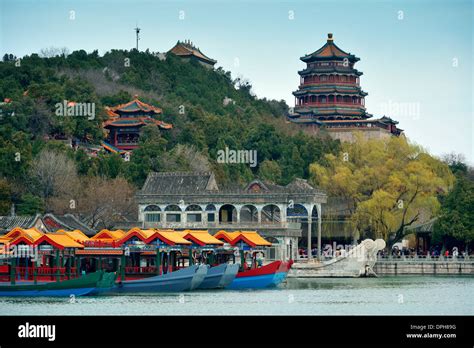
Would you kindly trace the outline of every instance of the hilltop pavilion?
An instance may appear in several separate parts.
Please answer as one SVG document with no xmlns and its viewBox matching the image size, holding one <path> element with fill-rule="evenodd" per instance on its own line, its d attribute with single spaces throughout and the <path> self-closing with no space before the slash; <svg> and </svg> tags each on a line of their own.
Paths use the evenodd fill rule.
<svg viewBox="0 0 474 348">
<path fill-rule="evenodd" d="M 109 118 L 104 123 L 104 127 L 108 133 L 106 142 L 102 144 L 105 149 L 111 152 L 116 152 L 121 153 L 128 150 L 132 150 L 138 147 L 140 130 L 143 126 L 154 125 L 164 130 L 172 129 L 172 125 L 157 119 L 162 113 L 162 109 L 140 101 L 136 95 L 133 100 L 127 103 L 118 105 L 113 107 L 106 107 L 106 111 Z"/>
</svg>

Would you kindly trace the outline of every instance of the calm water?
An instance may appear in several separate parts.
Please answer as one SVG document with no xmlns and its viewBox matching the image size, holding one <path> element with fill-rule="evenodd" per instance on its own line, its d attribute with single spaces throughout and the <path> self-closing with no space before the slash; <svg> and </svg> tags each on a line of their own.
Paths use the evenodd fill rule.
<svg viewBox="0 0 474 348">
<path fill-rule="evenodd" d="M 76 298 L 76 302 L 71 304 L 70 299 L 61 298 L 0 298 L 0 315 L 191 315 L 356 315 L 377 315 L 388 314 L 411 315 L 474 315 L 474 277 L 433 277 L 399 276 L 364 279 L 340 279 L 290 280 L 276 289 L 268 290 L 226 291 L 228 290 L 195 291 L 181 294 L 149 294 L 129 296 L 89 297 Z"/>
</svg>

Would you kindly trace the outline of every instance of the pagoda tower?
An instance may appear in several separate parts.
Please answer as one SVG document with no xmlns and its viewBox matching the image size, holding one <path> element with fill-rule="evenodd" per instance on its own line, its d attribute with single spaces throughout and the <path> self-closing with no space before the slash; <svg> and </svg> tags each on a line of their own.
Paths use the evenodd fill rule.
<svg viewBox="0 0 474 348">
<path fill-rule="evenodd" d="M 102 145 L 107 151 L 120 153 L 138 148 L 139 142 L 140 131 L 142 127 L 150 125 L 159 127 L 159 129 L 167 130 L 172 128 L 172 125 L 157 119 L 157 117 L 162 116 L 162 109 L 143 102 L 135 95 L 133 100 L 127 103 L 111 107 L 106 107 L 106 112 L 109 118 L 102 124 L 107 133 L 107 139 Z"/>
<path fill-rule="evenodd" d="M 386 117 L 379 119 L 369 119 L 373 116 L 367 112 L 365 106 L 365 98 L 368 94 L 361 89 L 360 82 L 360 77 L 363 73 L 354 68 L 354 64 L 361 59 L 340 49 L 334 42 L 333 35 L 329 32 L 326 44 L 319 49 L 312 53 L 299 58 L 306 64 L 306 68 L 298 72 L 300 76 L 300 85 L 297 91 L 293 92 L 295 99 L 295 106 L 293 111 L 288 115 L 288 119 L 293 123 L 311 125 L 317 128 L 323 126 L 330 132 L 333 137 L 343 140 L 351 140 L 349 135 L 340 133 L 356 130 L 377 131 L 384 133 L 399 135 L 402 131 L 395 126 L 398 122 Z"/>
</svg>

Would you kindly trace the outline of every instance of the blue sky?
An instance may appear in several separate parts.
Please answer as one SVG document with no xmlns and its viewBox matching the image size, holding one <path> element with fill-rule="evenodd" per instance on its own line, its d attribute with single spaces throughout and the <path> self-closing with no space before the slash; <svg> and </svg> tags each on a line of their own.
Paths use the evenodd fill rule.
<svg viewBox="0 0 474 348">
<path fill-rule="evenodd" d="M 142 28 L 140 48 L 163 52 L 171 48 L 178 40 L 191 39 L 207 55 L 218 60 L 217 65 L 231 71 L 234 77 L 242 76 L 250 80 L 257 96 L 286 100 L 291 107 L 295 102 L 291 92 L 297 89 L 299 78 L 297 71 L 305 66 L 298 58 L 324 45 L 329 32 L 333 32 L 335 43 L 341 48 L 361 58 L 355 68 L 365 73 L 361 78 L 362 88 L 370 94 L 365 98 L 368 112 L 379 118 L 384 113 L 400 122 L 400 126 L 411 140 L 423 146 L 436 155 L 452 152 L 463 153 L 470 163 L 474 165 L 473 94 L 473 2 L 464 0 L 436 1 L 411 0 L 405 1 L 268 1 L 125 1 L 91 0 L 67 1 L 0 0 L 0 54 L 11 53 L 20 56 L 53 46 L 90 51 L 98 49 L 101 54 L 113 48 L 131 49 L 135 44 L 135 34 L 133 30 L 137 23 Z M 70 20 L 72 10 L 76 18 Z"/>
</svg>

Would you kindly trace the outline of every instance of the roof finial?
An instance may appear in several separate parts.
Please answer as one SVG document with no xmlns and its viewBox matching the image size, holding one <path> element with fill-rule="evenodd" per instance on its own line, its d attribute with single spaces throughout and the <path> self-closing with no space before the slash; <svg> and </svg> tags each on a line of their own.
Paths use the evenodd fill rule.
<svg viewBox="0 0 474 348">
<path fill-rule="evenodd" d="M 333 34 L 332 33 L 328 33 L 328 37 L 327 41 L 330 42 L 328 41 L 333 41 Z"/>
</svg>

